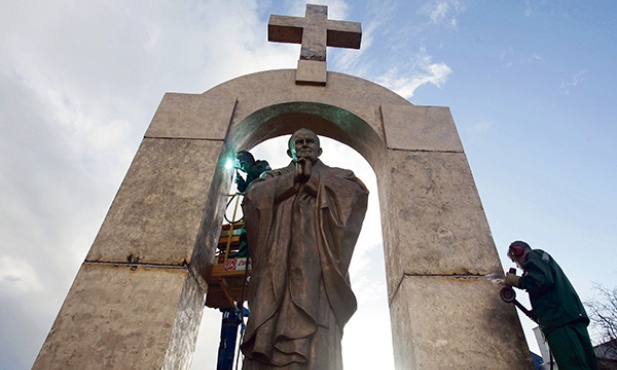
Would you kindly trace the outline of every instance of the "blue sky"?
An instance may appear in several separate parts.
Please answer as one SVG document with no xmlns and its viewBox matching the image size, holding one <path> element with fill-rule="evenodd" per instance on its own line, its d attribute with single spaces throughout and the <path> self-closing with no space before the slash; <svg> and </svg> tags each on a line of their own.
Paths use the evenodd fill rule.
<svg viewBox="0 0 617 370">
<path fill-rule="evenodd" d="M 0 129 L 0 368 L 9 370 L 30 368 L 116 193 L 156 108 L 165 92 L 201 93 L 234 77 L 270 69 L 295 68 L 300 46 L 268 43 L 266 35 L 269 14 L 304 16 L 305 1 L 172 1 L 0 1 Z M 615 73 L 617 3 L 608 0 L 595 2 L 514 0 L 352 1 L 314 1 L 329 6 L 329 18 L 362 22 L 363 39 L 360 51 L 328 49 L 328 69 L 364 78 L 390 88 L 417 105 L 450 106 L 505 269 L 511 266 L 504 253 L 510 241 L 520 238 L 551 253 L 562 266 L 585 301 L 594 297 L 593 282 L 612 287 L 617 285 L 615 242 L 617 238 L 617 170 Z M 360 299 L 360 309 L 347 328 L 344 346 L 346 368 L 393 368 L 380 236 L 372 234 L 359 243 L 352 267 L 353 284 Z M 214 368 L 213 352 L 218 341 L 218 312 L 207 312 L 193 369 Z M 336 158 L 357 162 L 348 150 L 326 142 L 324 162 L 335 165 Z M 260 156 L 273 162 L 282 145 L 275 143 L 256 149 Z M 368 183 L 375 182 L 365 164 L 353 168 Z M 379 224 L 374 195 L 367 225 Z M 532 325 L 523 317 L 523 328 L 530 339 Z"/>
</svg>

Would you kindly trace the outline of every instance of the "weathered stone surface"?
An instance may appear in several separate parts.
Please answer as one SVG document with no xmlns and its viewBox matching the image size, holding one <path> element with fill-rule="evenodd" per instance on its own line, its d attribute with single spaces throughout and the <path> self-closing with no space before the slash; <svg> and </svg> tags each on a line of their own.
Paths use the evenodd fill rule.
<svg viewBox="0 0 617 370">
<path fill-rule="evenodd" d="M 325 85 L 327 79 L 326 62 L 309 60 L 302 60 L 302 59 L 298 61 L 298 66 L 296 74 L 296 83 L 302 84 Z"/>
<path fill-rule="evenodd" d="M 81 269 L 34 365 L 33 369 L 162 369 L 185 369 L 189 367 L 204 304 L 204 294 L 186 269 L 151 269 L 140 267 L 133 269 L 126 266 L 84 264 Z M 182 341 L 192 341 L 192 345 L 183 345 Z"/>
<path fill-rule="evenodd" d="M 170 138 L 184 138 L 203 139 L 224 140 L 232 117 L 236 101 L 235 96 L 225 96 L 190 94 L 166 93 L 160 104 L 145 135 L 147 137 Z"/>
<path fill-rule="evenodd" d="M 177 306 L 175 322 L 169 337 L 169 344 L 165 353 L 162 370 L 189 369 L 195 348 L 204 308 L 205 302 L 205 293 L 207 289 L 203 290 L 200 279 L 195 279 L 195 276 L 189 273 L 185 280 L 181 295 Z M 216 335 L 216 330 L 212 330 L 211 336 Z"/>
<path fill-rule="evenodd" d="M 278 71 L 268 71 L 240 77 L 218 86 L 203 95 L 214 94 L 218 96 L 228 95 L 237 97 L 238 101 L 230 129 L 230 134 L 234 140 L 242 143 L 245 139 L 244 135 L 237 137 L 239 132 L 243 134 L 260 129 L 259 125 L 268 125 L 268 121 L 255 120 L 255 113 L 272 110 L 280 104 L 291 104 L 295 106 L 297 113 L 304 113 L 310 105 L 316 103 L 332 106 L 342 112 L 347 111 L 362 119 L 365 125 L 370 126 L 372 133 L 384 140 L 384 131 L 382 122 L 380 105 L 384 104 L 403 105 L 410 105 L 408 101 L 400 96 L 374 83 L 354 77 L 338 73 L 327 72 L 328 86 L 316 86 L 296 85 L 295 80 L 296 70 L 280 70 Z M 291 134 L 297 127 L 292 125 L 288 128 L 281 124 L 271 128 L 272 134 L 268 138 L 284 134 Z M 319 135 L 331 136 L 330 132 L 307 126 Z M 346 120 L 330 121 L 335 125 L 346 125 Z M 351 145 L 365 155 L 357 144 Z M 369 160 L 374 167 L 376 160 Z M 318 116 L 319 112 L 311 113 Z"/>
<path fill-rule="evenodd" d="M 360 23 L 343 21 L 328 20 L 327 6 L 307 4 L 304 18 L 296 17 L 273 15 L 270 18 L 268 26 L 268 40 L 272 42 L 302 43 L 300 59 L 307 60 L 326 61 L 326 46 L 360 49 L 362 31 Z"/>
<path fill-rule="evenodd" d="M 235 158 L 235 152 L 229 150 L 228 144 L 222 148 L 219 161 L 215 166 L 214 173 L 208 193 L 202 221 L 199 226 L 199 231 L 190 263 L 190 267 L 197 277 L 206 277 L 210 273 L 214 258 L 214 252 L 218 243 L 222 225 L 232 179 L 232 169 L 226 168 L 226 162 L 231 158 Z"/>
<path fill-rule="evenodd" d="M 513 305 L 504 303 L 499 297 L 500 286 L 484 278 L 408 277 L 403 279 L 391 304 L 393 336 L 396 369 L 432 370 L 455 370 L 466 369 L 473 370 L 496 369 L 521 370 L 534 369 Z"/>
<path fill-rule="evenodd" d="M 401 105 L 383 104 L 381 108 L 387 145 L 389 149 L 436 151 L 446 151 L 463 152 L 463 148 L 461 143 L 449 109 L 445 107 L 432 107 L 408 105 Z"/>
<path fill-rule="evenodd" d="M 388 231 L 384 234 L 390 298 L 404 274 L 418 275 L 433 274 L 485 275 L 490 273 L 503 272 L 471 173 L 464 154 L 459 153 L 388 151 L 389 169 L 386 194 L 388 198 L 381 206 L 386 208 L 384 218 L 388 224 Z"/>
<path fill-rule="evenodd" d="M 142 143 L 128 173 L 124 180 L 99 233 L 87 257 L 87 261 L 152 263 L 157 264 L 177 264 L 190 263 L 206 206 L 206 202 L 217 165 L 223 142 L 219 141 L 174 139 L 158 139 L 146 138 Z"/>
</svg>

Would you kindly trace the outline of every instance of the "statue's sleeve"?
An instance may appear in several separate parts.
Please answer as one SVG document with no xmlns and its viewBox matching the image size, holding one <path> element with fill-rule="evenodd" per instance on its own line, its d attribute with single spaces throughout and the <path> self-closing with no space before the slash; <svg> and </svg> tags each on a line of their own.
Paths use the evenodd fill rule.
<svg viewBox="0 0 617 370">
<path fill-rule="evenodd" d="M 349 171 L 345 170 L 341 176 L 324 178 L 324 184 L 320 190 L 320 204 L 322 215 L 322 223 L 327 228 L 330 235 L 332 251 L 339 262 L 341 271 L 347 271 L 357 239 L 361 230 L 368 203 L 368 191 L 364 184 Z"/>
<path fill-rule="evenodd" d="M 354 176 L 351 171 L 338 170 L 337 176 L 327 175 L 322 180 L 322 184 L 319 189 L 318 203 L 323 246 L 319 249 L 322 256 L 322 261 L 324 280 L 330 301 L 340 326 L 343 327 L 357 309 L 357 301 L 351 289 L 348 270 L 356 243 L 361 230 L 367 207 L 368 199 L 368 191 L 362 182 Z"/>
<path fill-rule="evenodd" d="M 273 226 L 274 209 L 277 204 L 294 195 L 293 180 L 293 174 L 285 169 L 265 172 L 261 177 L 250 184 L 246 193 L 243 203 L 243 208 L 245 223 L 245 227 L 247 231 L 249 249 L 253 262 L 259 264 L 262 259 L 267 259 L 267 256 L 262 256 L 266 251 L 263 245 L 268 239 L 269 233 L 272 232 Z"/>
</svg>

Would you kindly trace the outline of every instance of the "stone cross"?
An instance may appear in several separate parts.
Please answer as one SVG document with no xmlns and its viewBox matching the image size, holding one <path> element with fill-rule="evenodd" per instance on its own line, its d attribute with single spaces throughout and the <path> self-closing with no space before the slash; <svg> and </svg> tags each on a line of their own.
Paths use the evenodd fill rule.
<svg viewBox="0 0 617 370">
<path fill-rule="evenodd" d="M 271 15 L 268 27 L 268 40 L 272 42 L 297 43 L 302 45 L 300 57 L 296 74 L 296 84 L 307 84 L 326 85 L 326 46 L 360 49 L 362 32 L 360 23 L 356 22 L 338 21 L 327 19 L 327 6 L 307 4 L 305 18 L 287 16 Z"/>
</svg>

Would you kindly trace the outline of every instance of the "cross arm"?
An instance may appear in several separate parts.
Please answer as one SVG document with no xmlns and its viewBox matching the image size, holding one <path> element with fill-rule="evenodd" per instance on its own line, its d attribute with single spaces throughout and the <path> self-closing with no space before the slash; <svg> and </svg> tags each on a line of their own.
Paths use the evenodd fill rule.
<svg viewBox="0 0 617 370">
<path fill-rule="evenodd" d="M 268 25 L 268 41 L 273 42 L 277 42 L 301 44 L 302 40 L 303 30 L 305 21 L 302 18 L 285 16 L 271 15 Z"/>
<path fill-rule="evenodd" d="M 337 21 L 333 21 L 329 20 L 327 30 L 327 46 L 345 48 L 360 49 L 362 33 L 361 23 L 357 22 Z"/>
</svg>

